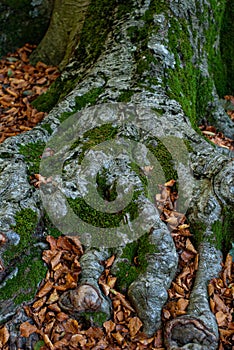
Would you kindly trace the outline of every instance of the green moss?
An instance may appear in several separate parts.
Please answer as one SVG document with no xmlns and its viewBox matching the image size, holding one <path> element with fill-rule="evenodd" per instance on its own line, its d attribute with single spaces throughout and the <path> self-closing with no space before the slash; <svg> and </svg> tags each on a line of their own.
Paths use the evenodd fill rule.
<svg viewBox="0 0 234 350">
<path fill-rule="evenodd" d="M 52 223 L 47 213 L 45 213 L 42 220 L 43 222 L 44 227 L 44 231 L 47 237 L 48 236 L 54 236 L 52 237 L 57 238 L 62 235 L 61 231 L 58 230 L 56 226 Z"/>
<path fill-rule="evenodd" d="M 81 34 L 80 43 L 75 54 L 78 57 L 84 62 L 94 62 L 98 58 L 101 53 L 105 43 L 107 36 L 112 25 L 114 16 L 114 12 L 117 1 L 115 0 L 91 0 Z"/>
<path fill-rule="evenodd" d="M 5 263 L 9 263 L 10 260 L 15 259 L 21 256 L 32 244 L 33 243 L 35 243 L 35 238 L 33 238 L 36 227 L 38 223 L 38 217 L 36 213 L 31 209 L 24 209 L 19 212 L 16 213 L 15 217 L 16 225 L 11 227 L 15 232 L 19 234 L 20 238 L 20 242 L 16 245 L 12 245 L 9 249 L 4 252 L 3 256 Z"/>
<path fill-rule="evenodd" d="M 124 209 L 116 213 L 105 213 L 97 210 L 92 207 L 86 203 L 85 199 L 81 198 L 72 199 L 70 198 L 67 199 L 70 206 L 73 210 L 76 215 L 83 221 L 88 223 L 96 227 L 101 227 L 106 228 L 117 227 L 125 221 L 126 214 L 130 214 L 130 220 L 132 221 L 138 217 L 138 206 L 136 200 L 141 193 L 140 191 L 135 190 L 133 196 L 132 200 Z M 98 206 L 98 203 L 94 203 L 94 206 Z"/>
<path fill-rule="evenodd" d="M 84 157 L 86 151 L 99 144 L 105 141 L 107 141 L 113 139 L 117 134 L 118 129 L 117 128 L 112 126 L 112 125 L 108 123 L 100 126 L 101 127 L 96 127 L 90 130 L 89 130 L 83 134 L 82 139 L 80 138 L 76 141 L 73 144 L 70 149 L 72 150 L 76 148 L 77 146 L 81 145 L 81 152 L 79 156 L 79 163 L 80 165 Z"/>
<path fill-rule="evenodd" d="M 191 232 L 193 236 L 193 241 L 195 245 L 195 246 L 197 249 L 202 241 L 203 243 L 204 238 L 204 234 L 206 230 L 206 225 L 202 222 L 197 220 L 197 221 L 192 223 L 190 227 Z"/>
<path fill-rule="evenodd" d="M 40 350 L 41 348 L 41 347 L 45 346 L 45 342 L 43 340 L 39 340 L 34 346 L 33 350 Z"/>
<path fill-rule="evenodd" d="M 193 147 L 192 146 L 190 141 L 186 139 L 183 140 L 186 147 L 189 153 L 193 153 L 194 151 Z"/>
<path fill-rule="evenodd" d="M 214 234 L 213 243 L 215 244 L 216 248 L 221 250 L 222 248 L 223 235 L 222 228 L 223 226 L 221 221 L 215 221 L 212 225 L 212 231 Z"/>
<path fill-rule="evenodd" d="M 96 103 L 98 98 L 104 90 L 104 88 L 100 87 L 98 88 L 94 88 L 85 94 L 81 96 L 77 96 L 75 99 L 75 106 L 72 112 L 66 112 L 62 113 L 59 119 L 61 123 L 67 119 L 70 116 L 76 112 L 87 106 L 92 106 Z"/>
<path fill-rule="evenodd" d="M 24 209 L 15 214 L 16 225 L 11 228 L 20 236 L 20 242 L 16 245 L 12 245 L 4 252 L 3 256 L 4 264 L 8 265 L 9 273 L 17 266 L 18 271 L 16 275 L 12 279 L 8 279 L 4 287 L 0 289 L 0 299 L 4 300 L 6 299 L 13 298 L 15 304 L 19 304 L 32 298 L 35 294 L 38 284 L 44 277 L 47 269 L 41 259 L 41 252 L 40 248 L 34 247 L 32 253 L 32 248 L 36 241 L 35 231 L 38 223 L 38 216 L 32 209 Z"/>
<path fill-rule="evenodd" d="M 123 91 L 118 98 L 118 100 L 116 101 L 121 102 L 130 102 L 131 100 L 131 98 L 134 93 L 134 91 L 130 90 L 125 90 L 127 91 Z"/>
<path fill-rule="evenodd" d="M 227 250 L 231 248 L 231 244 L 232 242 L 234 243 L 233 233 L 234 221 L 234 217 L 233 208 L 231 208 L 225 207 L 223 211 L 224 218 L 223 227 L 223 246 L 226 253 L 227 251 Z"/>
<path fill-rule="evenodd" d="M 49 89 L 38 97 L 32 102 L 31 103 L 34 108 L 35 108 L 39 111 L 48 112 L 55 106 L 59 99 L 63 91 L 65 95 L 66 91 L 69 92 L 69 89 L 66 88 L 66 83 L 64 83 L 64 87 L 61 87 L 62 85 L 61 77 L 59 77 L 50 85 Z"/>
<path fill-rule="evenodd" d="M 100 87 L 96 88 L 94 88 L 85 94 L 81 96 L 77 96 L 75 99 L 76 104 L 75 107 L 77 111 L 80 110 L 88 105 L 91 106 L 95 104 L 97 100 L 98 97 L 104 92 L 104 88 Z"/>
<path fill-rule="evenodd" d="M 225 66 L 224 66 L 221 54 L 220 46 L 223 47 L 227 44 L 226 48 L 228 48 L 228 42 L 225 42 L 225 35 L 229 35 L 230 31 L 227 27 L 228 33 L 224 33 L 222 29 L 222 23 L 226 26 L 228 19 L 224 17 L 225 5 L 226 4 L 228 12 L 232 18 L 231 7 L 234 9 L 233 4 L 229 6 L 227 1 L 225 0 L 218 1 L 214 0 L 210 0 L 210 4 L 211 6 L 214 19 L 210 20 L 209 27 L 205 32 L 206 40 L 205 49 L 207 53 L 209 68 L 209 72 L 213 78 L 215 83 L 216 88 L 219 96 L 223 97 L 226 92 L 226 86 L 230 80 L 230 76 L 225 75 Z M 221 45 L 217 45 L 217 35 L 220 35 L 221 30 L 220 44 Z M 229 48 L 233 51 L 233 45 L 229 44 Z M 207 13 L 210 13 L 210 9 L 206 8 Z M 232 19 L 230 24 L 234 28 Z M 231 53 L 231 51 L 228 51 L 228 57 Z M 232 36 L 230 35 L 229 39 L 231 40 Z"/>
<path fill-rule="evenodd" d="M 188 116 L 193 127 L 196 127 L 197 123 L 196 105 L 197 91 L 197 77 L 198 71 L 194 67 L 192 60 L 193 54 L 193 50 L 189 40 L 188 24 L 185 20 L 181 19 L 179 21 L 175 18 L 171 18 L 170 23 L 171 25 L 168 32 L 169 46 L 174 55 L 176 63 L 175 69 L 171 69 L 167 70 L 166 81 L 170 88 L 168 92 L 170 97 L 178 101 L 181 105 L 186 115 Z"/>
<path fill-rule="evenodd" d="M 131 13 L 133 7 L 134 1 L 132 0 L 127 1 L 123 0 L 118 0 L 116 1 L 117 5 L 117 18 L 120 19 L 130 13 Z"/>
<path fill-rule="evenodd" d="M 231 0 L 227 0 L 220 3 L 226 3 L 225 10 L 222 22 L 221 34 L 220 39 L 220 45 L 222 62 L 224 63 L 224 70 L 217 74 L 216 85 L 219 94 L 222 98 L 225 94 L 230 94 L 234 95 L 234 47 L 233 43 L 234 31 L 234 20 L 233 22 L 234 14 L 234 2 Z M 218 68 L 223 65 L 220 64 L 216 67 Z M 221 81 L 222 85 L 220 87 L 220 81 Z M 219 81 L 218 78 L 222 78 Z"/>
<path fill-rule="evenodd" d="M 123 252 L 120 258 L 125 259 L 117 264 L 118 271 L 116 275 L 117 279 L 117 287 L 120 291 L 125 292 L 130 285 L 138 276 L 140 274 L 145 272 L 148 264 L 147 260 L 147 256 L 154 253 L 158 252 L 157 247 L 149 242 L 148 233 L 147 233 L 142 236 L 136 241 L 129 243 L 124 247 Z"/>
<path fill-rule="evenodd" d="M 173 157 L 171 153 L 166 147 L 161 140 L 160 140 L 156 138 L 153 140 L 156 141 L 158 145 L 154 146 L 154 143 L 151 142 L 152 140 L 147 141 L 147 145 L 146 143 L 147 148 L 151 151 L 159 162 L 164 172 L 165 180 L 168 181 L 171 179 L 177 180 L 178 176 L 177 172 L 174 168 L 173 163 Z"/>
<path fill-rule="evenodd" d="M 23 155 L 25 157 L 25 161 L 28 165 L 28 171 L 29 175 L 39 173 L 39 170 L 41 158 L 40 158 L 43 153 L 44 149 L 46 145 L 44 142 L 38 142 L 34 143 L 29 143 L 25 145 L 21 145 L 19 149 L 19 153 Z"/>
<path fill-rule="evenodd" d="M 222 220 L 216 220 L 212 225 L 212 231 L 213 235 L 205 235 L 206 228 L 206 224 L 198 221 L 191 225 L 191 231 L 193 235 L 196 248 L 203 242 L 209 242 L 215 246 L 218 249 L 222 250 L 226 255 L 231 248 L 231 244 L 233 239 L 233 235 L 234 215 L 232 209 L 225 206 L 222 211 Z"/>
<path fill-rule="evenodd" d="M 42 124 L 41 127 L 46 130 L 49 134 L 50 136 L 53 132 L 53 131 L 49 123 L 44 123 L 46 124 Z"/>
<path fill-rule="evenodd" d="M 88 325 L 87 326 L 88 329 L 91 325 L 92 326 L 102 327 L 104 322 L 107 321 L 108 317 L 108 316 L 106 313 L 102 312 L 81 312 L 78 317 L 81 323 Z"/>
<path fill-rule="evenodd" d="M 34 297 L 39 283 L 45 276 L 47 269 L 41 259 L 41 250 L 35 248 L 32 254 L 28 255 L 22 254 L 19 262 L 17 265 L 18 271 L 17 275 L 12 278 L 7 280 L 5 286 L 0 289 L 0 300 L 13 299 L 16 305 L 26 301 L 30 300 Z"/>
</svg>

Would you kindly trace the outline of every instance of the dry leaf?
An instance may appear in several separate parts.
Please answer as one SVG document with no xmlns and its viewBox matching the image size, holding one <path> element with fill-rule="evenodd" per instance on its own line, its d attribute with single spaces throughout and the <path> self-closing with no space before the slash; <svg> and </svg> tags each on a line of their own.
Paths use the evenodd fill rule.
<svg viewBox="0 0 234 350">
<path fill-rule="evenodd" d="M 8 330 L 6 326 L 4 326 L 0 328 L 0 346 L 2 347 L 8 342 L 10 335 Z"/>
<path fill-rule="evenodd" d="M 104 327 L 108 335 L 113 331 L 114 331 L 116 326 L 114 322 L 110 320 L 108 321 L 107 321 L 103 323 L 103 327 Z"/>
<path fill-rule="evenodd" d="M 49 281 L 48 280 L 45 284 L 40 290 L 37 294 L 38 297 L 40 298 L 46 295 L 53 287 L 53 282 Z"/>
<path fill-rule="evenodd" d="M 20 326 L 20 332 L 22 337 L 26 337 L 26 338 L 30 336 L 33 333 L 38 332 L 38 330 L 36 326 L 31 324 L 27 321 L 23 323 Z"/>
<path fill-rule="evenodd" d="M 136 334 L 140 331 L 140 329 L 142 326 L 143 325 L 141 321 L 138 317 L 134 317 L 130 319 L 129 324 L 129 329 L 131 338 L 134 338 Z"/>
</svg>

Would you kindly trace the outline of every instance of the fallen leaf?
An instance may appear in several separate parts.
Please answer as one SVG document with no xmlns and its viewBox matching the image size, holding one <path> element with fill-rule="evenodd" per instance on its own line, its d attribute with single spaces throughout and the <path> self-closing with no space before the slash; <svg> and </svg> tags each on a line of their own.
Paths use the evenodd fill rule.
<svg viewBox="0 0 234 350">
<path fill-rule="evenodd" d="M 8 342 L 10 335 L 8 330 L 6 326 L 4 326 L 0 328 L 0 346 L 3 348 L 4 345 Z"/>
<path fill-rule="evenodd" d="M 20 332 L 22 337 L 26 337 L 27 338 L 33 333 L 38 332 L 38 330 L 36 326 L 31 324 L 27 321 L 23 323 L 20 326 Z"/>
<path fill-rule="evenodd" d="M 130 319 L 129 324 L 129 329 L 131 338 L 134 338 L 135 336 L 140 330 L 143 324 L 142 324 L 141 320 L 137 317 L 134 317 Z"/>
</svg>

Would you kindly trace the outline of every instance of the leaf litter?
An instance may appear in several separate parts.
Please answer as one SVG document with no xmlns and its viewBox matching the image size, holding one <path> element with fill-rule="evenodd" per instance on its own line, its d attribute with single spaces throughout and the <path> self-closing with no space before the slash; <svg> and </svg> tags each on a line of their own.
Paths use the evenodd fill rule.
<svg viewBox="0 0 234 350">
<path fill-rule="evenodd" d="M 60 75 L 58 70 L 56 67 L 48 66 L 41 62 L 38 62 L 35 67 L 29 63 L 29 56 L 35 47 L 34 45 L 26 44 L 22 48 L 18 49 L 15 53 L 11 54 L 0 60 L 0 143 L 10 136 L 14 136 L 20 133 L 30 130 L 40 122 L 47 114 L 43 112 L 38 112 L 31 104 L 38 96 L 47 91 L 52 82 Z"/>
</svg>

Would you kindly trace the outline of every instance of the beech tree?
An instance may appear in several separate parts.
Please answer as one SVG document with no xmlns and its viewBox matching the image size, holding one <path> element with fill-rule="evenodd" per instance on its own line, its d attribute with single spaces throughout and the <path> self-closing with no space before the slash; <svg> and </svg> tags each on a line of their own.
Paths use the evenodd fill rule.
<svg viewBox="0 0 234 350">
<path fill-rule="evenodd" d="M 103 270 L 102 262 L 114 253 L 117 257 L 112 272 L 124 282 L 122 287 L 143 323 L 145 333 L 151 336 L 161 325 L 161 310 L 167 299 L 167 291 L 176 273 L 178 257 L 171 235 L 171 226 L 160 220 L 160 214 L 146 190 L 152 176 L 156 195 L 159 179 L 176 180 L 182 208 L 193 233 L 195 246 L 199 253 L 199 266 L 187 313 L 168 322 L 164 333 L 167 349 L 217 349 L 219 337 L 217 323 L 209 307 L 207 283 L 220 272 L 222 257 L 230 248 L 232 237 L 234 194 L 234 165 L 232 152 L 212 144 L 203 137 L 198 127 L 202 123 L 213 125 L 232 139 L 234 127 L 224 108 L 221 100 L 224 95 L 232 92 L 233 63 L 230 59 L 233 48 L 229 45 L 233 24 L 229 22 L 228 8 L 233 12 L 229 1 L 204 0 L 179 2 L 162 0 L 138 1 L 104 0 L 62 1 L 55 0 L 49 28 L 31 57 L 33 64 L 39 61 L 59 66 L 61 74 L 47 92 L 34 101 L 34 106 L 39 110 L 48 112 L 48 116 L 31 131 L 6 140 L 1 146 L 1 177 L 0 188 L 2 195 L 0 218 L 2 232 L 8 235 L 8 245 L 2 249 L 13 251 L 11 257 L 3 252 L 2 297 L 5 301 L 1 308 L 2 321 L 17 320 L 16 312 L 23 301 L 32 298 L 17 281 L 26 267 L 30 283 L 27 289 L 34 294 L 38 282 L 44 278 L 45 269 L 40 260 L 44 239 L 43 232 L 47 233 L 50 219 L 63 234 L 80 236 L 86 250 L 80 261 L 82 270 L 79 286 L 63 295 L 60 304 L 79 313 L 96 312 L 108 319 L 111 314 L 111 305 L 97 282 Z M 121 212 L 121 225 L 112 221 L 111 210 L 105 216 L 92 207 L 96 199 L 93 193 L 87 198 L 88 206 L 81 197 L 89 190 L 89 181 L 79 174 L 79 159 L 88 158 L 86 165 L 93 168 L 85 174 L 92 177 L 92 170 L 97 176 L 97 187 L 104 200 L 109 203 L 116 199 L 116 191 L 126 189 L 128 194 L 134 186 L 132 204 Z M 39 192 L 29 184 L 30 167 L 38 166 L 40 160 L 42 176 L 53 176 L 62 187 L 49 184 Z M 128 272 L 120 272 L 125 264 L 131 270 L 131 257 L 126 255 L 126 249 L 131 250 L 135 243 L 144 256 L 142 267 L 128 280 Z M 150 156 L 146 152 L 148 148 L 160 165 L 163 176 L 153 172 L 144 184 L 147 174 L 136 164 L 138 159 L 149 170 L 153 170 Z M 117 162 L 113 162 L 112 150 L 116 150 L 110 140 L 129 140 Z M 33 160 L 26 153 L 42 152 L 44 148 L 56 150 L 58 157 Z M 127 232 L 137 215 L 136 205 L 141 215 L 130 239 Z M 92 227 L 89 232 L 74 220 L 74 213 Z M 15 231 L 26 243 L 18 254 Z M 88 148 L 96 146 L 102 144 L 93 157 Z M 64 162 L 63 171 L 57 166 L 61 158 Z M 144 235 L 137 236 L 136 232 L 140 226 Z M 138 144 L 144 144 L 145 148 L 138 149 Z M 110 231 L 119 225 L 119 231 Z M 119 188 L 115 181 L 122 183 Z M 135 152 L 135 158 L 129 156 Z"/>
</svg>

